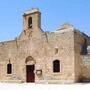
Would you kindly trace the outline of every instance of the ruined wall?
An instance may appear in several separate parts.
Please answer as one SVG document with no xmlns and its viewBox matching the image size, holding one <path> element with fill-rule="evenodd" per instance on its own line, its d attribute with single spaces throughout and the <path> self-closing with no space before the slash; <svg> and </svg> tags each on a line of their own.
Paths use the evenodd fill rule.
<svg viewBox="0 0 90 90">
<path fill-rule="evenodd" d="M 90 83 L 90 46 L 87 47 L 88 50 L 88 54 L 87 55 L 83 55 L 82 58 L 83 62 L 82 69 L 82 76 L 83 80 L 81 81 L 89 81 Z"/>
<path fill-rule="evenodd" d="M 87 41 L 87 43 L 89 47 L 89 43 L 90 41 L 88 41 L 88 37 L 84 36 L 83 33 L 82 33 L 79 31 L 75 31 L 74 38 L 74 43 L 75 47 L 74 45 L 75 49 L 75 74 L 76 82 L 82 81 L 85 80 L 83 81 L 88 80 L 90 80 L 90 68 L 89 67 L 90 63 L 90 59 L 89 61 L 90 57 L 89 50 L 88 53 L 85 55 L 81 55 L 81 44 L 82 46 L 86 37 Z"/>
<path fill-rule="evenodd" d="M 75 30 L 77 31 L 74 31 L 74 46 L 75 54 L 74 52 L 75 58 L 75 63 L 74 61 L 75 65 L 75 75 L 76 81 L 77 83 L 80 79 L 82 75 L 81 67 L 82 63 L 82 60 L 80 52 L 81 54 L 81 45 L 83 44 L 84 40 L 83 36 L 81 35 L 79 31 Z"/>
</svg>

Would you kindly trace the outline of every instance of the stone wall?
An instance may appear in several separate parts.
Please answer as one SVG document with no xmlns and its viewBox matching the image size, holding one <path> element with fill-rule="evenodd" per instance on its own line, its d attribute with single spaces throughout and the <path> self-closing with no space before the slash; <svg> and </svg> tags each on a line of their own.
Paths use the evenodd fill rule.
<svg viewBox="0 0 90 90">
<path fill-rule="evenodd" d="M 84 41 L 85 36 L 77 30 L 71 25 L 69 24 L 65 24 L 58 30 L 54 32 L 45 32 L 41 30 L 41 23 L 40 18 L 41 20 L 41 13 L 37 10 L 33 10 L 36 12 L 31 11 L 24 14 L 24 29 L 20 35 L 20 36 L 15 39 L 15 40 L 3 42 L 0 43 L 0 81 L 3 82 L 26 82 L 26 65 L 30 65 L 34 64 L 35 66 L 35 71 L 34 69 L 35 77 L 35 83 L 71 83 L 80 81 L 82 77 L 86 78 L 90 78 L 90 73 L 89 68 L 86 68 L 84 64 L 83 66 L 83 62 L 82 55 L 80 55 L 80 46 Z M 56 73 L 53 72 L 53 61 L 55 60 L 59 60 L 60 62 L 60 72 Z M 12 74 L 7 74 L 7 64 L 10 62 L 12 65 Z M 33 18 L 33 28 L 28 28 L 28 18 L 31 17 Z M 36 73 L 39 70 L 43 71 L 42 72 L 40 75 Z M 32 59 L 33 60 L 27 60 L 28 57 Z M 88 62 L 89 64 L 89 60 L 88 58 Z M 89 56 L 88 57 L 89 59 Z"/>
<path fill-rule="evenodd" d="M 74 41 L 73 37 L 74 37 L 73 31 L 67 30 L 66 33 L 64 30 L 60 32 L 59 30 L 59 32 L 47 34 L 48 38 L 48 42 L 46 43 L 44 47 L 45 47 L 45 50 L 46 54 L 44 54 L 45 58 L 46 59 L 42 59 L 45 60 L 44 67 L 45 65 L 45 69 L 42 71 L 44 72 L 43 75 L 44 80 L 49 83 L 56 83 L 57 80 L 57 83 L 64 83 L 68 81 L 69 82 L 74 82 Z M 54 73 L 53 70 L 53 61 L 57 59 L 60 60 L 60 73 Z M 55 54 L 55 49 L 58 48 L 58 52 L 59 53 Z"/>
<path fill-rule="evenodd" d="M 90 43 L 88 42 L 90 42 L 88 38 L 89 37 L 84 36 L 83 33 L 82 33 L 79 31 L 75 31 L 74 39 L 75 41 L 74 40 L 75 44 L 74 42 L 75 48 L 75 74 L 76 80 L 77 82 L 82 81 L 88 81 L 86 80 L 90 81 L 90 67 L 89 69 L 90 65 L 89 67 L 90 63 L 90 59 L 89 61 L 90 57 L 89 50 L 87 55 L 81 55 L 81 45 L 83 44 L 85 37 L 87 39 L 88 47 Z"/>
</svg>

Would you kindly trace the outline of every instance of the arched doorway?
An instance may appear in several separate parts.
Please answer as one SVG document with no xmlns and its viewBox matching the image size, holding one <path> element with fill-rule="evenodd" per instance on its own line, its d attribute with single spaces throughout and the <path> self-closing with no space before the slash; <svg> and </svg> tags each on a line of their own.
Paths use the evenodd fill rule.
<svg viewBox="0 0 90 90">
<path fill-rule="evenodd" d="M 29 55 L 26 59 L 25 64 L 26 62 L 26 82 L 31 82 L 31 83 L 35 82 L 35 72 L 34 74 L 35 66 L 35 60 L 30 56 Z"/>
</svg>

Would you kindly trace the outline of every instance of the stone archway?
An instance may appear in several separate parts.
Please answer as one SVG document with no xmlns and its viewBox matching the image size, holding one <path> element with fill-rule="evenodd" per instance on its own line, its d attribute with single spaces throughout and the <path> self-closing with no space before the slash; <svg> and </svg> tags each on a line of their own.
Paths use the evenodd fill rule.
<svg viewBox="0 0 90 90">
<path fill-rule="evenodd" d="M 35 82 L 35 72 L 34 74 L 35 66 L 35 59 L 34 61 L 33 57 L 29 56 L 26 58 L 25 64 L 26 62 L 26 82 L 30 82 L 31 83 Z"/>
</svg>

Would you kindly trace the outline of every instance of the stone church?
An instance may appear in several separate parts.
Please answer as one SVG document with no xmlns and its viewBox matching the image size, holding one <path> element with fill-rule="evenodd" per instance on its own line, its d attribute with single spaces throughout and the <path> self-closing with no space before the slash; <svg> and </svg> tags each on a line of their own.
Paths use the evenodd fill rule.
<svg viewBox="0 0 90 90">
<path fill-rule="evenodd" d="M 11 82 L 24 83 L 24 82 L 33 83 L 72 83 L 84 81 L 90 81 L 90 38 L 85 33 L 81 32 L 78 30 L 73 26 L 67 23 L 63 25 L 57 30 L 53 32 L 46 32 L 41 29 L 41 12 L 37 9 L 32 9 L 28 11 L 26 11 L 23 15 L 23 30 L 20 35 L 14 40 L 2 42 L 0 42 L 0 82 Z"/>
</svg>

